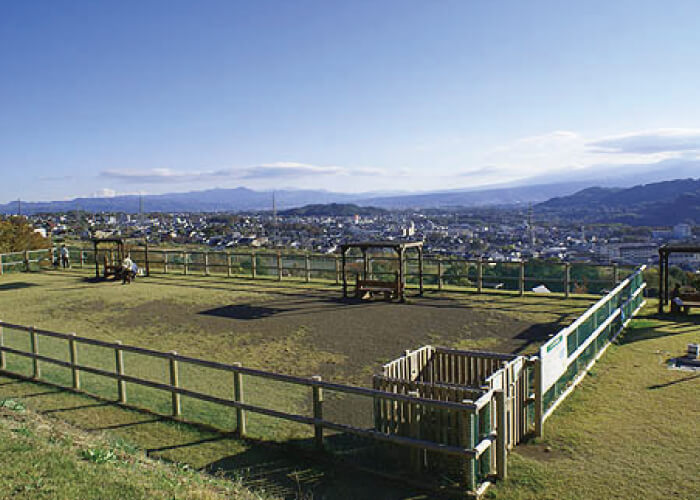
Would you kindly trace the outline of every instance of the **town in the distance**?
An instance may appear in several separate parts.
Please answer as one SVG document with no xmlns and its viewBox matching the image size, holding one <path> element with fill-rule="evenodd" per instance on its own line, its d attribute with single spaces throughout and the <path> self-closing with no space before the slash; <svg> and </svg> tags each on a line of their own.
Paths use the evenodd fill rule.
<svg viewBox="0 0 700 500">
<path fill-rule="evenodd" d="M 700 180 L 686 179 L 645 185 L 624 189 L 588 188 L 570 195 L 536 203 L 428 208 L 379 208 L 348 203 L 315 204 L 285 209 L 285 200 L 270 192 L 268 208 L 254 210 L 206 212 L 192 211 L 172 212 L 148 210 L 148 204 L 139 198 L 138 211 L 88 211 L 79 209 L 52 213 L 31 213 L 27 216 L 37 232 L 54 240 L 73 242 L 98 237 L 137 238 L 157 246 L 196 245 L 218 250 L 241 247 L 295 249 L 327 254 L 336 253 L 343 242 L 363 240 L 423 240 L 426 252 L 437 255 L 480 258 L 496 262 L 515 262 L 533 259 L 550 259 L 567 262 L 636 265 L 658 262 L 658 246 L 668 243 L 698 243 L 700 227 L 696 226 Z M 700 254 L 673 254 L 672 264 L 690 271 L 700 271 Z M 644 202 L 636 204 L 625 199 L 639 194 L 645 191 Z M 656 199 L 650 193 L 663 192 L 663 196 Z M 669 195 L 669 185 L 676 191 Z"/>
</svg>

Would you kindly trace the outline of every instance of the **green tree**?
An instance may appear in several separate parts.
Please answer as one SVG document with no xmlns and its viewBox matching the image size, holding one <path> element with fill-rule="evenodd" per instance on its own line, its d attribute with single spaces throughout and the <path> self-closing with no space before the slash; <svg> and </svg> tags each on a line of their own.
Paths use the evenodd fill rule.
<svg viewBox="0 0 700 500">
<path fill-rule="evenodd" d="M 35 232 L 32 226 L 22 217 L 14 216 L 0 220 L 0 253 L 19 252 L 19 251 L 39 249 L 49 247 L 50 243 L 48 239 Z"/>
</svg>

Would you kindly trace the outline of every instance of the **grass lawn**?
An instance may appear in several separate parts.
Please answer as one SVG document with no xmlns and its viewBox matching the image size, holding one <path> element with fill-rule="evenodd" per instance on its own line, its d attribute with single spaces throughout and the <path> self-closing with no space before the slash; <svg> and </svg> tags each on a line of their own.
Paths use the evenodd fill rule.
<svg viewBox="0 0 700 500">
<path fill-rule="evenodd" d="M 140 499 L 261 500 L 265 497 L 250 492 L 237 483 L 198 472 L 186 466 L 178 466 L 151 459 L 123 441 L 96 433 L 87 433 L 53 417 L 43 416 L 25 408 L 22 404 L 9 398 L 0 401 L 0 453 L 3 457 L 3 465 L 0 469 L 0 499 L 54 500 L 63 499 L 99 500 L 113 498 L 132 500 Z"/>
<path fill-rule="evenodd" d="M 668 499 L 700 499 L 700 475 L 697 468 L 700 463 L 700 372 L 669 370 L 666 365 L 667 359 L 685 354 L 687 343 L 700 343 L 700 314 L 685 316 L 656 316 L 656 301 L 650 301 L 639 317 L 633 321 L 618 345 L 612 345 L 583 382 L 545 424 L 545 439 L 518 447 L 509 460 L 511 479 L 498 485 L 489 492 L 488 498 L 501 499 Z"/>
</svg>

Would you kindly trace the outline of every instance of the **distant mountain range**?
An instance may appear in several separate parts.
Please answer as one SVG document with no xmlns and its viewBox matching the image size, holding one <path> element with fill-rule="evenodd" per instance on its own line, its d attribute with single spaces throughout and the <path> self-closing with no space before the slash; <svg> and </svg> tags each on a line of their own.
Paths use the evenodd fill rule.
<svg viewBox="0 0 700 500">
<path fill-rule="evenodd" d="M 536 206 L 537 211 L 583 221 L 597 222 L 619 222 L 632 225 L 661 226 L 673 225 L 682 222 L 695 223 L 700 222 L 700 179 L 680 179 L 636 186 L 629 188 L 609 188 L 593 187 L 582 190 L 572 195 L 553 198 Z"/>
<path fill-rule="evenodd" d="M 299 207 L 311 204 L 348 203 L 390 209 L 464 207 L 486 205 L 509 205 L 544 201 L 554 196 L 570 194 L 591 184 L 578 182 L 472 190 L 458 190 L 387 196 L 378 196 L 372 193 L 352 194 L 315 190 L 285 190 L 275 191 L 276 205 L 281 210 Z M 229 211 L 235 212 L 265 210 L 272 209 L 272 191 L 258 191 L 241 187 L 230 189 L 217 189 L 157 195 L 130 195 L 110 197 L 81 198 L 65 201 L 37 202 L 21 202 L 22 212 L 26 214 L 80 210 L 91 212 L 115 212 L 138 213 L 142 202 L 144 212 L 206 212 Z M 17 213 L 18 207 L 17 201 L 0 205 L 0 213 L 11 214 Z"/>
<path fill-rule="evenodd" d="M 623 187 L 604 187 L 609 179 L 597 184 L 590 180 L 581 180 L 518 186 L 495 186 L 488 188 L 379 196 L 371 193 L 353 194 L 314 190 L 275 190 L 276 205 L 279 212 L 312 204 L 317 207 L 304 209 L 319 212 L 321 205 L 338 204 L 337 210 L 351 210 L 342 206 L 347 204 L 384 209 L 414 209 L 489 206 L 509 206 L 538 203 L 538 209 L 571 216 L 585 213 L 587 218 L 593 220 L 597 215 L 608 217 L 613 215 L 622 222 L 639 223 L 653 221 L 660 224 L 674 210 L 673 219 L 684 218 L 700 220 L 694 210 L 700 180 L 687 179 L 628 187 L 634 184 L 619 184 Z M 22 202 L 22 212 L 26 214 L 80 210 L 91 212 L 116 212 L 139 213 L 141 203 L 145 212 L 237 212 L 272 210 L 273 191 L 257 191 L 241 187 L 231 189 L 217 189 L 157 195 L 134 195 L 96 198 L 78 198 L 67 201 L 37 202 Z M 17 213 L 17 202 L 0 205 L 0 213 L 9 214 Z"/>
</svg>

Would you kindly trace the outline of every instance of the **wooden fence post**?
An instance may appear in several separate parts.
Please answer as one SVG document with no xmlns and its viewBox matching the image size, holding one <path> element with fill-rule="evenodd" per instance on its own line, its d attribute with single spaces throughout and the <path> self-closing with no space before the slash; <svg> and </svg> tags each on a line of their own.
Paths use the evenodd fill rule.
<svg viewBox="0 0 700 500">
<path fill-rule="evenodd" d="M 145 247 L 145 252 L 144 250 L 145 256 L 144 255 L 145 261 L 145 275 L 150 278 L 150 267 L 149 250 L 147 240 L 146 238 Z"/>
<path fill-rule="evenodd" d="M 164 274 L 167 274 L 168 272 L 168 253 L 167 251 L 163 251 L 164 270 Z"/>
<path fill-rule="evenodd" d="M 277 263 L 278 281 L 282 281 L 282 272 L 283 268 L 282 263 L 282 258 L 281 253 L 279 250 L 277 253 Z"/>
<path fill-rule="evenodd" d="M 252 279 L 256 279 L 257 275 L 257 257 L 255 252 L 251 250 L 251 256 L 250 254 L 251 262 L 251 275 Z"/>
<path fill-rule="evenodd" d="M 305 255 L 305 282 L 310 282 L 311 274 L 310 257 L 308 252 L 306 252 Z"/>
<path fill-rule="evenodd" d="M 497 420 L 496 453 L 496 463 L 497 475 L 500 480 L 505 480 L 507 476 L 507 449 L 506 430 L 507 426 L 506 403 L 506 395 L 504 390 L 495 391 L 496 402 Z"/>
<path fill-rule="evenodd" d="M 177 358 L 176 360 L 177 352 L 175 351 L 171 351 L 169 360 L 170 376 L 170 385 L 176 388 L 179 388 L 179 372 Z M 181 398 L 179 393 L 173 391 L 171 392 L 172 408 L 172 416 L 176 418 L 181 417 Z"/>
<path fill-rule="evenodd" d="M 323 420 L 323 391 L 322 387 L 314 385 L 312 386 L 313 394 L 313 409 L 314 419 L 319 422 Z M 315 445 L 318 450 L 323 450 L 324 445 L 323 442 L 323 425 L 320 423 L 314 423 L 314 437 Z M 322 380 L 321 376 L 313 376 L 312 379 L 320 382 Z"/>
<path fill-rule="evenodd" d="M 234 371 L 234 401 L 241 403 L 244 403 L 244 396 L 242 374 L 238 371 Z M 239 438 L 245 437 L 246 433 L 246 415 L 245 410 L 236 407 L 236 417 L 237 427 L 236 432 Z M 232 366 L 238 367 L 242 366 L 240 362 L 234 362 Z"/>
<path fill-rule="evenodd" d="M 477 293 L 481 293 L 482 292 L 483 284 L 483 259 L 480 257 L 477 262 Z"/>
<path fill-rule="evenodd" d="M 83 269 L 84 267 L 84 253 L 82 249 L 80 249 L 80 268 Z"/>
<path fill-rule="evenodd" d="M 3 269 L 2 254 L 0 254 L 0 276 L 4 275 L 3 274 Z"/>
<path fill-rule="evenodd" d="M 209 253 L 207 250 L 204 254 L 204 272 L 205 276 L 209 276 Z"/>
<path fill-rule="evenodd" d="M 565 286 L 565 298 L 569 298 L 570 292 L 570 263 L 566 262 L 565 265 L 564 288 Z"/>
<path fill-rule="evenodd" d="M 460 412 L 459 417 L 459 443 L 460 447 L 471 450 L 475 448 L 475 416 L 472 410 L 465 410 Z M 470 456 L 465 456 L 465 485 L 469 492 L 476 492 L 476 466 L 475 468 L 476 459 Z M 464 400 L 463 403 L 467 404 L 471 404 L 472 400 Z"/>
<path fill-rule="evenodd" d="M 442 257 L 438 255 L 437 263 L 438 285 L 438 290 L 442 290 L 443 288 L 443 268 Z"/>
<path fill-rule="evenodd" d="M 116 371 L 118 376 L 117 380 L 118 400 L 120 404 L 125 404 L 127 400 L 125 382 L 122 378 L 125 373 L 124 368 L 123 351 L 119 348 L 115 348 L 115 359 Z M 115 341 L 116 344 L 120 345 L 123 343 L 120 341 Z"/>
<path fill-rule="evenodd" d="M 74 390 L 80 390 L 80 372 L 76 367 L 78 363 L 77 344 L 75 338 L 77 336 L 76 333 L 71 333 L 71 338 L 69 338 L 69 351 L 71 368 L 72 378 L 72 386 Z"/>
<path fill-rule="evenodd" d="M 188 254 L 187 252 L 183 252 L 182 254 L 183 262 L 183 274 L 186 275 L 188 274 Z"/>
<path fill-rule="evenodd" d="M 23 255 L 23 259 L 25 267 L 25 272 L 29 272 L 30 270 L 30 266 L 29 259 L 28 250 L 25 249 Z"/>
<path fill-rule="evenodd" d="M 420 423 L 421 414 L 420 407 L 417 403 L 409 402 L 408 407 L 409 411 L 407 416 L 409 420 L 409 434 L 412 439 L 420 439 Z M 421 456 L 424 451 L 418 448 L 412 448 L 410 451 L 410 465 L 413 472 L 420 473 L 422 466 Z M 406 394 L 416 398 L 420 397 L 419 391 L 410 391 Z"/>
<path fill-rule="evenodd" d="M 543 437 L 543 418 L 544 410 L 542 384 L 542 363 L 541 359 L 538 355 L 534 360 L 534 386 L 535 402 L 534 400 L 535 408 L 535 437 Z"/>
<path fill-rule="evenodd" d="M 226 261 L 227 275 L 230 278 L 232 274 L 232 268 L 231 270 L 232 264 L 232 257 L 229 251 L 226 251 L 225 254 Z"/>
<path fill-rule="evenodd" d="M 519 267 L 519 295 L 522 296 L 524 295 L 525 285 L 525 265 L 524 261 L 521 261 Z"/>
<path fill-rule="evenodd" d="M 4 351 L 0 349 L 0 370 L 5 370 L 6 368 L 6 356 Z M 4 326 L 0 325 L 0 347 L 1 349 L 4 345 L 4 334 L 3 327 Z"/>
<path fill-rule="evenodd" d="M 335 284 L 338 285 L 340 284 L 340 266 L 339 259 L 337 253 L 333 256 L 335 257 L 335 262 L 334 260 L 335 266 Z"/>
<path fill-rule="evenodd" d="M 30 332 L 30 341 L 32 354 L 36 356 L 39 354 L 38 343 L 38 336 L 36 330 L 34 326 L 32 326 Z M 41 376 L 39 361 L 36 357 L 33 357 L 33 379 L 39 379 Z"/>
</svg>

